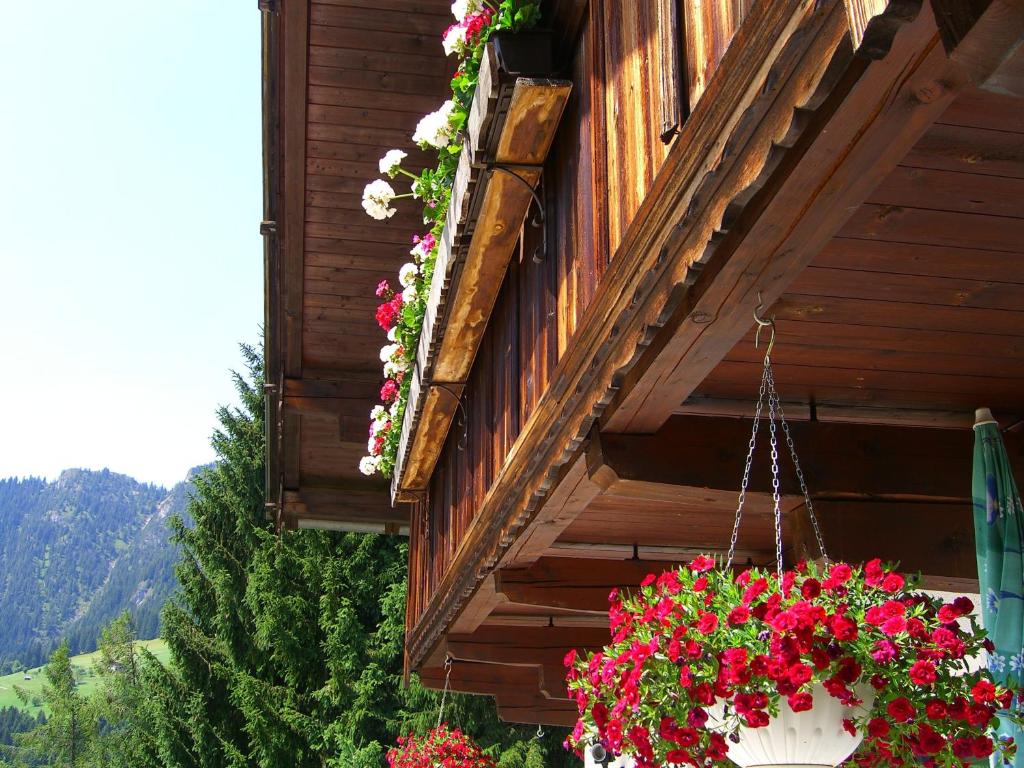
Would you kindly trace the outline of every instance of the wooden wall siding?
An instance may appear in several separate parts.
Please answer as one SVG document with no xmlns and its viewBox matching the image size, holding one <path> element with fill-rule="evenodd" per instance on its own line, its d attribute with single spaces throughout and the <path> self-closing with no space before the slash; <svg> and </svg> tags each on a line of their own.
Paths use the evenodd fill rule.
<svg viewBox="0 0 1024 768">
<path fill-rule="evenodd" d="M 663 48 L 658 33 L 666 26 L 659 23 L 659 13 L 669 12 L 667 4 L 658 2 L 623 3 L 619 0 L 594 0 L 593 5 L 600 5 L 603 25 L 605 104 L 607 125 L 615 127 L 607 132 L 607 186 L 601 191 L 608 199 L 607 217 L 610 253 L 614 253 L 625 231 L 651 186 L 655 175 L 667 154 L 667 145 L 662 141 L 661 74 L 664 67 L 673 67 L 675 63 L 662 61 Z"/>
<path fill-rule="evenodd" d="M 360 208 L 364 183 L 378 176 L 377 160 L 386 150 L 397 147 L 408 150 L 413 129 L 421 116 L 437 107 L 444 97 L 452 64 L 437 53 L 439 36 L 450 21 L 450 5 L 442 0 L 387 0 L 318 0 L 310 5 L 305 211 L 305 249 L 303 307 L 303 369 L 334 371 L 379 371 L 377 353 L 385 340 L 374 320 L 375 286 L 383 277 L 393 280 L 399 266 L 406 261 L 409 241 L 422 227 L 416 205 L 398 205 L 399 213 L 385 222 L 371 221 Z M 426 154 L 414 149 L 407 163 L 414 171 L 429 162 Z"/>
<path fill-rule="evenodd" d="M 735 33 L 754 0 L 682 0 L 684 11 L 688 99 L 691 106 L 697 103 L 729 45 Z"/>
<path fill-rule="evenodd" d="M 1024 416 L 1024 310 L 1018 300 L 1024 281 L 1024 122 L 1019 99 L 971 90 L 955 101 L 796 281 L 775 308 L 779 335 L 772 355 L 782 396 L 798 400 L 814 399 L 821 406 L 872 408 L 881 412 L 911 408 L 938 414 L 960 411 L 967 426 L 975 406 L 989 406 L 1004 420 Z M 751 335 L 733 349 L 702 385 L 698 394 L 724 398 L 754 398 L 760 357 Z"/>
<path fill-rule="evenodd" d="M 541 239 L 546 229 L 530 225 L 537 211 L 531 210 L 465 391 L 466 423 L 461 413 L 453 423 L 426 498 L 413 513 L 430 532 L 420 543 L 413 539 L 421 569 L 412 568 L 411 619 L 417 618 L 451 559 L 515 441 L 547 387 L 551 373 L 566 350 L 601 281 L 614 250 L 646 194 L 669 149 L 662 139 L 663 66 L 681 68 L 681 61 L 666 61 L 667 56 L 681 56 L 678 10 L 674 27 L 660 17 L 673 11 L 670 2 L 624 4 L 614 0 L 592 0 L 582 20 L 569 65 L 573 91 L 545 170 L 541 195 L 545 204 L 547 244 L 546 253 Z M 686 93 L 678 93 L 671 109 L 686 113 Z M 737 13 L 731 12 L 713 17 L 738 23 Z M 666 46 L 664 34 L 679 36 Z M 451 535 L 438 538 L 442 529 Z"/>
<path fill-rule="evenodd" d="M 585 19 L 571 65 L 573 91 L 545 170 L 541 195 L 545 205 L 546 227 L 532 225 L 538 219 L 536 208 L 531 208 L 464 393 L 465 419 L 460 411 L 451 427 L 425 500 L 414 507 L 413 517 L 431 532 L 419 542 L 413 532 L 410 589 L 410 621 L 419 615 L 471 523 L 477 508 L 499 473 L 512 446 L 546 388 L 553 369 L 569 344 L 578 322 L 594 294 L 608 261 L 601 196 L 594 191 L 603 174 L 605 152 L 594 150 L 604 146 L 604 110 L 594 108 L 602 62 L 595 40 L 596 24 Z M 435 535 L 439 529 L 451 534 L 440 539 Z M 464 450 L 458 450 L 465 434 Z"/>
</svg>

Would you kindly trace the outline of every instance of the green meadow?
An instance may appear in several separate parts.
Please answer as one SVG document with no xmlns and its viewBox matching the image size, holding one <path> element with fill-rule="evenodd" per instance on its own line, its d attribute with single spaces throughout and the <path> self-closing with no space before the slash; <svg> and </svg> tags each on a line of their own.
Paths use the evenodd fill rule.
<svg viewBox="0 0 1024 768">
<path fill-rule="evenodd" d="M 34 715 L 46 707 L 41 706 L 41 692 L 46 680 L 44 668 L 39 667 L 26 671 L 32 679 L 25 679 L 26 672 L 20 672 L 0 677 L 0 708 L 14 706 L 25 710 Z M 97 676 L 94 665 L 98 657 L 98 652 L 73 656 L 71 661 L 75 670 L 79 693 L 83 696 L 89 696 L 97 685 Z M 170 655 L 169 650 L 163 640 L 138 641 L 139 646 L 146 649 L 162 662 L 166 662 Z M 25 704 L 18 695 L 16 688 L 28 695 L 30 704 Z"/>
</svg>

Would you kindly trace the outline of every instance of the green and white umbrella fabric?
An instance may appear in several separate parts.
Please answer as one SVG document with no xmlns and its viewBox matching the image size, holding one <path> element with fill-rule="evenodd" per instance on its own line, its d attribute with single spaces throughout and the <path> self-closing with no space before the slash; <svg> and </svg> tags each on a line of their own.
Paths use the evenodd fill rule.
<svg viewBox="0 0 1024 768">
<path fill-rule="evenodd" d="M 998 424 L 987 409 L 979 409 L 976 420 L 972 491 L 976 549 L 984 625 L 996 649 L 988 656 L 988 666 L 994 678 L 1016 690 L 1024 683 L 1024 519 L 1024 508 L 1010 465 Z M 1018 768 L 1024 768 L 1024 732 L 1004 719 L 1000 732 L 1000 736 L 1012 736 L 1019 747 L 1015 763 Z"/>
</svg>

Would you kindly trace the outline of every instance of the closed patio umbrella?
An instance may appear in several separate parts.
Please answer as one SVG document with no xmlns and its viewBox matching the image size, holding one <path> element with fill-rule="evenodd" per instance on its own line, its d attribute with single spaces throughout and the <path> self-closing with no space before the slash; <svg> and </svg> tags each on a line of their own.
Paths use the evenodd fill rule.
<svg viewBox="0 0 1024 768">
<path fill-rule="evenodd" d="M 1021 497 L 1014 479 L 999 427 L 988 409 L 979 409 L 976 414 L 972 493 L 976 549 L 984 626 L 996 648 L 988 657 L 989 668 L 996 680 L 1016 689 L 1024 682 L 1024 524 Z M 999 734 L 1012 737 L 1020 747 L 1014 764 L 1019 768 L 1024 768 L 1024 748 L 1021 730 L 1004 719 Z"/>
</svg>

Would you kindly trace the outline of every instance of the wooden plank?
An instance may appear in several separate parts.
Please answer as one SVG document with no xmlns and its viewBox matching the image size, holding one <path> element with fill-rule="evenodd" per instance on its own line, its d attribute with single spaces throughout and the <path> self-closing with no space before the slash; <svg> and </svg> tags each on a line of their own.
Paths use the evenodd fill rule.
<svg viewBox="0 0 1024 768">
<path fill-rule="evenodd" d="M 1024 132 L 1024 114 L 1019 107 L 1019 100 L 1015 97 L 993 93 L 977 88 L 966 88 L 941 117 L 940 122 L 945 124 L 989 129 L 993 128 L 1004 131 L 1019 133 Z"/>
<path fill-rule="evenodd" d="M 309 29 L 308 3 L 288 3 L 282 14 L 283 44 L 282 123 L 283 188 L 281 194 L 282 271 L 283 371 L 285 376 L 300 377 L 302 367 L 302 299 L 304 236 L 305 145 L 307 78 L 307 49 Z"/>
<path fill-rule="evenodd" d="M 308 89 L 308 104 L 313 105 L 324 105 L 349 108 L 358 108 L 368 103 L 372 104 L 374 111 L 380 110 L 397 113 L 410 113 L 420 116 L 437 108 L 438 104 L 437 98 L 431 94 L 423 94 L 397 93 L 384 90 L 373 90 L 368 93 L 366 89 L 347 87 L 339 87 L 332 84 L 311 83 Z M 320 71 L 320 82 L 325 79 Z"/>
<path fill-rule="evenodd" d="M 1022 134 L 1013 131 L 1003 122 L 996 119 L 985 119 L 986 127 L 954 125 L 938 122 L 920 139 L 901 162 L 902 166 L 950 171 L 972 174 L 1024 178 L 1024 151 Z M 939 119 L 944 120 L 950 116 L 952 107 Z M 959 105 L 959 99 L 953 106 Z"/>
<path fill-rule="evenodd" d="M 444 30 L 443 26 L 436 35 L 414 34 L 405 34 L 393 31 L 362 29 L 354 25 L 349 27 L 314 24 L 310 26 L 309 40 L 312 45 L 357 50 L 424 55 L 440 58 L 440 35 Z"/>
<path fill-rule="evenodd" d="M 974 248 L 1012 253 L 1018 253 L 1024 240 L 1024 217 L 1019 218 L 923 209 L 918 208 L 864 204 L 858 208 L 838 233 L 843 237 L 883 240 L 897 242 L 916 243 L 959 248 Z"/>
<path fill-rule="evenodd" d="M 983 328 L 987 334 L 1017 337 L 1024 335 L 1019 313 L 972 307 L 936 305 L 915 305 L 866 299 L 829 298 L 789 292 L 772 308 L 777 321 L 812 320 L 816 322 L 855 325 L 884 325 L 891 328 L 962 333 L 976 333 Z"/>
<path fill-rule="evenodd" d="M 447 60 L 436 55 L 430 56 L 393 52 L 388 53 L 380 51 L 352 49 L 313 45 L 309 47 L 309 67 L 325 67 L 369 73 L 376 73 L 390 82 L 398 75 L 430 76 L 436 79 L 427 92 L 437 90 L 438 80 L 451 74 L 452 66 Z"/>
<path fill-rule="evenodd" d="M 805 269 L 792 284 L 793 293 L 831 298 L 869 299 L 874 301 L 999 310 L 1014 312 L 1024 309 L 1024 284 L 1011 282 L 931 276 L 925 281 L 918 275 L 888 273 L 847 268 L 820 267 L 812 265 Z M 1008 278 L 1021 268 L 1013 263 L 1021 260 L 1019 253 L 1007 257 Z"/>
<path fill-rule="evenodd" d="M 955 248 L 922 244 L 894 243 L 883 241 L 866 242 L 859 239 L 833 238 L 814 260 L 813 265 L 843 269 L 849 268 L 894 274 L 916 275 L 924 278 L 938 277 L 1024 284 L 1024 247 L 1020 253 L 1010 255 L 1002 252 Z"/>
<path fill-rule="evenodd" d="M 1024 179 L 906 167 L 900 166 L 871 194 L 870 203 L 887 207 L 924 207 L 957 213 L 976 214 L 1019 218 L 1024 216 Z"/>
<path fill-rule="evenodd" d="M 427 103 L 426 111 L 433 111 L 444 93 L 438 86 L 441 80 L 437 74 L 420 71 L 412 74 L 391 72 L 378 72 L 370 70 L 343 68 L 335 66 L 310 66 L 308 76 L 311 85 L 333 88 L 362 93 L 365 100 L 380 105 L 376 97 L 383 93 L 410 99 L 410 104 Z M 325 101 L 321 103 L 340 103 L 332 101 Z M 347 102 L 339 102 L 343 105 Z"/>
<path fill-rule="evenodd" d="M 377 31 L 434 37 L 438 45 L 445 29 L 452 23 L 452 19 L 444 16 L 393 10 L 381 7 L 370 9 L 354 7 L 341 7 L 314 1 L 311 5 L 310 18 L 312 24 L 333 27 L 340 27 L 365 31 Z"/>
</svg>

